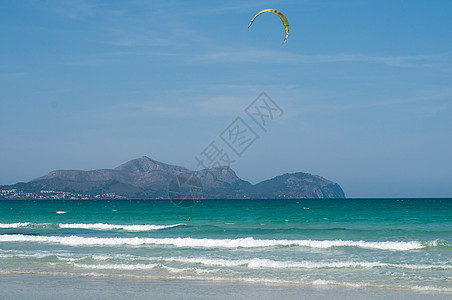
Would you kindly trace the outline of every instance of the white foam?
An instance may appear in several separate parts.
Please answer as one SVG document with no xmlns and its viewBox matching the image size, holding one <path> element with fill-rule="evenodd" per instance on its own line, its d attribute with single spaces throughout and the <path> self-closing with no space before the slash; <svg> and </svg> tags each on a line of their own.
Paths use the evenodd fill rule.
<svg viewBox="0 0 452 300">
<path fill-rule="evenodd" d="M 200 280 L 231 282 L 242 282 L 272 284 L 280 285 L 325 286 L 340 286 L 354 288 L 381 288 L 391 290 L 410 290 L 422 292 L 443 293 L 448 294 L 452 293 L 452 288 L 439 286 L 428 285 L 422 286 L 418 285 L 394 284 L 387 283 L 383 284 L 362 281 L 358 282 L 346 282 L 322 279 L 316 279 L 301 275 L 297 279 L 285 280 L 280 278 L 262 277 L 251 277 L 245 276 L 235 273 L 233 277 L 219 275 L 224 274 L 224 270 L 218 269 L 178 268 L 173 268 L 157 264 L 121 264 L 93 265 L 72 263 L 73 266 L 83 272 L 83 270 L 94 270 L 127 271 L 136 270 L 140 271 L 153 270 L 166 270 L 169 274 L 163 275 L 155 272 L 139 272 L 142 274 L 134 274 L 131 272 L 105 272 L 101 273 L 97 272 L 81 273 L 74 270 L 76 272 L 57 272 L 30 270 L 12 271 L 14 270 L 0 270 L 0 274 L 22 274 L 45 275 L 70 276 L 107 277 L 133 278 L 148 279 L 177 279 Z M 199 276 L 208 273 L 213 273 L 209 276 Z"/>
<path fill-rule="evenodd" d="M 0 258 L 37 258 L 44 258 L 56 256 L 52 254 L 45 254 L 37 253 L 35 254 L 0 254 Z"/>
<path fill-rule="evenodd" d="M 300 262 L 286 261 L 274 261 L 266 259 L 262 259 L 254 258 L 247 264 L 249 268 L 303 268 L 307 269 L 330 268 L 375 268 L 390 267 L 400 269 L 429 270 L 427 269 L 441 269 L 443 270 L 452 269 L 452 265 L 424 265 L 402 264 L 397 264 L 377 262 L 355 262 L 351 261 L 335 262 L 327 262 L 305 261 Z"/>
<path fill-rule="evenodd" d="M 22 222 L 20 223 L 0 223 L 0 229 L 5 228 L 17 228 L 30 227 L 37 228 L 53 226 L 57 226 L 63 229 L 79 229 L 102 230 L 115 230 L 138 231 L 149 231 L 162 229 L 175 227 L 179 226 L 183 226 L 186 224 L 178 223 L 180 224 L 162 225 L 151 225 L 153 224 L 145 225 L 147 224 L 139 225 L 131 225 L 109 224 L 100 223 L 88 224 L 84 223 L 64 224 L 40 223 Z M 62 212 L 56 212 L 59 213 L 64 213 Z"/>
<path fill-rule="evenodd" d="M 329 280 L 317 279 L 310 282 L 310 283 L 315 286 L 319 286 L 317 285 L 324 286 L 332 286 L 330 285 L 339 286 L 343 286 L 357 288 L 367 287 L 371 286 L 370 284 L 366 283 L 358 283 L 340 282 Z"/>
<path fill-rule="evenodd" d="M 177 262 L 185 264 L 197 264 L 210 267 L 214 266 L 219 267 L 245 267 L 253 269 L 288 269 L 292 268 L 307 269 L 325 269 L 362 268 L 366 269 L 375 268 L 389 268 L 419 270 L 452 270 L 452 265 L 448 264 L 399 264 L 378 262 L 358 261 L 338 261 L 334 262 L 308 261 L 278 261 L 267 259 L 258 258 L 246 259 L 235 259 L 231 260 L 219 258 L 199 257 L 143 257 L 124 254 L 110 255 L 83 255 L 79 256 L 68 253 L 58 253 L 46 251 L 37 253 L 10 251 L 4 251 L 0 254 L 0 258 L 11 258 L 15 257 L 32 258 L 43 258 L 56 256 L 57 259 L 61 261 L 75 262 L 87 259 L 91 259 L 99 261 L 116 260 L 125 260 L 131 262 L 137 260 L 145 260 L 155 262 Z"/>
<path fill-rule="evenodd" d="M 56 214 L 65 214 L 68 212 L 64 211 L 56 211 Z"/>
<path fill-rule="evenodd" d="M 90 224 L 78 223 L 73 224 L 59 224 L 59 228 L 69 229 L 67 228 L 74 229 L 80 229 L 103 230 L 115 230 L 138 231 L 149 231 L 162 229 L 175 227 L 179 226 L 183 226 L 184 224 L 160 225 L 130 225 L 107 224 L 101 223 Z"/>
<path fill-rule="evenodd" d="M 162 269 L 167 271 L 171 273 L 188 273 L 186 272 L 200 274 L 214 273 L 222 270 L 216 269 L 211 270 L 207 269 L 189 268 L 175 268 L 166 266 L 159 264 L 111 264 L 93 265 L 73 263 L 74 267 L 86 269 L 109 270 L 143 270 Z"/>
<path fill-rule="evenodd" d="M 452 288 L 439 287 L 431 286 L 414 286 L 410 288 L 416 291 L 431 292 L 445 292 L 450 293 L 452 292 Z"/>
<path fill-rule="evenodd" d="M 401 269 L 427 270 L 432 269 L 445 270 L 452 269 L 452 265 L 424 265 L 402 264 L 397 264 L 377 262 L 370 262 L 364 261 L 360 262 L 348 261 L 330 262 L 308 261 L 277 261 L 259 258 L 236 260 L 216 259 L 201 257 L 192 258 L 178 257 L 166 258 L 160 257 L 162 258 L 154 258 L 151 260 L 159 260 L 169 262 L 176 262 L 198 264 L 209 266 L 231 267 L 244 266 L 250 268 L 274 268 L 278 269 L 297 268 L 310 269 L 333 268 L 378 268 L 389 267 Z"/>
<path fill-rule="evenodd" d="M 113 270 L 140 270 L 153 269 L 159 265 L 153 264 L 132 264 L 134 265 L 128 264 L 119 264 L 99 265 L 94 265 L 82 264 L 74 263 L 74 266 L 78 268 L 89 269 Z"/>
<path fill-rule="evenodd" d="M 72 262 L 81 261 L 88 259 L 96 260 L 100 261 L 113 260 L 123 260 L 132 261 L 136 259 L 143 260 L 143 258 L 142 257 L 124 254 L 108 255 L 62 255 L 58 254 L 56 259 L 63 261 L 68 261 Z M 146 259 L 149 260 L 156 260 L 154 259 Z"/>
<path fill-rule="evenodd" d="M 100 255 L 93 255 L 92 258 L 94 260 L 107 260 L 112 259 L 112 256 Z"/>
<path fill-rule="evenodd" d="M 28 226 L 31 223 L 29 222 L 22 222 L 20 223 L 0 223 L 0 228 L 19 228 Z"/>
<path fill-rule="evenodd" d="M 325 240 L 321 241 L 311 240 L 267 240 L 250 238 L 228 239 L 205 239 L 183 238 L 105 238 L 91 237 L 69 236 L 31 236 L 18 234 L 16 235 L 0 235 L 0 241 L 7 242 L 27 242 L 54 243 L 72 246 L 109 246 L 130 245 L 134 246 L 153 245 L 159 245 L 180 247 L 219 248 L 253 248 L 283 246 L 296 246 L 314 248 L 349 247 L 356 247 L 370 249 L 391 250 L 406 251 L 420 249 L 424 248 L 423 244 L 417 241 L 401 242 L 386 241 L 384 242 L 376 242 L 341 240 Z"/>
<path fill-rule="evenodd" d="M 183 263 L 200 264 L 207 266 L 233 267 L 240 266 L 244 266 L 246 265 L 251 261 L 247 260 L 235 260 L 217 259 L 205 258 L 201 257 L 197 258 L 191 258 L 179 257 L 177 258 L 173 257 L 171 258 L 161 258 L 157 259 L 160 260 L 168 262 L 179 262 Z"/>
<path fill-rule="evenodd" d="M 331 268 L 371 268 L 381 266 L 385 264 L 383 264 L 376 262 L 322 262 L 304 261 L 300 262 L 288 261 L 276 261 L 265 259 L 260 259 L 256 258 L 249 261 L 248 266 L 250 268 L 301 268 L 308 269 Z"/>
</svg>

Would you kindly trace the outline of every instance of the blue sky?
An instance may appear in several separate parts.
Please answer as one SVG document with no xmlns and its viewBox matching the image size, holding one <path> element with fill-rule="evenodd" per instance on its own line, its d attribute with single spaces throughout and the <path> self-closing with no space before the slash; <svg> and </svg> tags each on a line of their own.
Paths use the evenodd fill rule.
<svg viewBox="0 0 452 300">
<path fill-rule="evenodd" d="M 259 132 L 260 138 L 231 166 L 239 176 L 254 183 L 288 172 L 301 171 L 320 175 L 339 183 L 349 197 L 452 197 L 452 37 L 452 1 L 364 1 L 360 0 L 326 1 L 80 1 L 3 1 L 0 13 L 0 131 L 0 184 L 28 181 L 55 169 L 83 169 L 112 168 L 126 161 L 145 155 L 157 160 L 196 169 L 196 157 L 212 140 L 227 149 L 219 138 L 220 133 L 238 116 L 246 120 L 244 109 L 264 90 L 284 111 L 283 117 L 272 121 L 266 133 Z M 283 46 L 284 28 L 276 15 L 262 14 L 248 30 L 248 24 L 253 15 L 266 7 L 283 11 L 290 23 L 290 36 Z"/>
</svg>

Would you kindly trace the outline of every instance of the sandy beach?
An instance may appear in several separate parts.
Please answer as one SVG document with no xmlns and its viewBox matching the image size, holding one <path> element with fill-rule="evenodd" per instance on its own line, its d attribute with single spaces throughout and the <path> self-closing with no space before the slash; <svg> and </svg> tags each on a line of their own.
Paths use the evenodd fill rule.
<svg viewBox="0 0 452 300">
<path fill-rule="evenodd" d="M 452 294 L 446 294 L 397 290 L 328 287 L 318 287 L 279 285 L 269 285 L 233 282 L 219 282 L 187 280 L 160 280 L 113 278 L 101 278 L 77 276 L 19 275 L 0 275 L 0 299 L 179 299 L 215 299 L 219 300 L 230 299 L 340 299 L 452 299 Z"/>
</svg>

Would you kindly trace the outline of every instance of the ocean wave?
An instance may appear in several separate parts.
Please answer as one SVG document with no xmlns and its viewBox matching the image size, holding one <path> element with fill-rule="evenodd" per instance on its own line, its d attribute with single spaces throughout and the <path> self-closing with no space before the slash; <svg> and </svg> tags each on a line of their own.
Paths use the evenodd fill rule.
<svg viewBox="0 0 452 300">
<path fill-rule="evenodd" d="M 418 250 L 433 246 L 427 243 L 418 241 L 401 241 L 397 242 L 393 241 L 373 242 L 366 241 L 340 240 L 277 240 L 255 239 L 251 237 L 234 239 L 216 239 L 174 238 L 106 238 L 92 237 L 68 236 L 32 236 L 19 234 L 11 235 L 0 235 L 0 242 L 26 242 L 49 243 L 54 243 L 71 246 L 119 246 L 124 245 L 139 246 L 154 245 L 169 246 L 189 248 L 255 248 L 285 246 L 285 247 L 294 246 L 313 248 L 354 247 L 369 249 L 386 250 L 403 251 Z"/>
<path fill-rule="evenodd" d="M 156 225 L 148 224 L 150 225 L 145 224 L 141 225 L 123 225 L 109 224 L 99 223 L 91 224 L 77 223 L 72 224 L 59 224 L 59 227 L 65 229 L 69 228 L 72 229 L 80 229 L 103 230 L 115 230 L 138 231 L 149 231 L 170 228 L 180 226 L 185 226 L 182 223 L 169 225 Z"/>
<path fill-rule="evenodd" d="M 33 229 L 50 228 L 73 229 L 105 230 L 121 230 L 137 232 L 140 231 L 150 231 L 163 229 L 175 227 L 179 226 L 183 226 L 186 224 L 178 223 L 180 224 L 160 225 L 147 224 L 137 225 L 124 225 L 116 224 L 94 223 L 93 224 L 79 223 L 68 224 L 62 223 L 39 223 L 23 222 L 21 223 L 0 223 L 0 229 L 15 228 L 29 228 Z"/>
<path fill-rule="evenodd" d="M 92 269 L 113 270 L 144 270 L 153 269 L 157 267 L 159 265 L 155 264 L 119 264 L 99 265 L 95 265 L 83 264 L 73 263 L 74 267 L 86 269 Z"/>
<path fill-rule="evenodd" d="M 87 260 L 104 262 L 109 260 L 133 263 L 136 261 L 148 261 L 154 263 L 170 263 L 174 262 L 183 264 L 200 265 L 210 267 L 220 267 L 224 268 L 233 267 L 243 267 L 253 269 L 289 269 L 293 268 L 300 269 L 354 269 L 389 268 L 413 270 L 452 270 L 452 264 L 402 264 L 381 262 L 359 261 L 280 261 L 261 258 L 241 259 L 231 259 L 204 257 L 144 257 L 125 254 L 105 255 L 76 255 L 69 253 L 65 253 L 46 251 L 35 253 L 18 251 L 0 251 L 0 258 L 56 258 L 57 260 L 76 263 Z M 93 263 L 94 268 L 99 268 Z M 127 263 L 126 266 L 131 266 Z M 124 267 L 131 269 L 131 267 Z"/>
<path fill-rule="evenodd" d="M 130 262 L 147 260 L 146 261 L 162 263 L 163 262 L 175 262 L 185 264 L 194 264 L 212 267 L 212 266 L 221 267 L 236 267 L 259 268 L 265 268 L 286 269 L 290 268 L 311 269 L 316 269 L 331 268 L 335 269 L 346 268 L 361 268 L 365 269 L 376 268 L 389 268 L 419 270 L 448 270 L 452 269 L 452 264 L 401 264 L 380 262 L 358 261 L 332 261 L 328 262 L 320 261 L 278 261 L 260 258 L 242 259 L 231 259 L 204 257 L 146 257 L 122 254 L 114 255 L 87 255 L 71 258 L 64 256 L 62 257 L 58 256 L 58 259 L 64 261 L 71 261 L 75 262 L 87 259 L 91 259 L 95 261 L 118 260 Z"/>
<path fill-rule="evenodd" d="M 452 265 L 432 264 L 433 265 L 425 264 L 421 265 L 409 264 L 399 264 L 376 262 L 360 262 L 348 261 L 330 262 L 308 261 L 303 261 L 299 262 L 293 261 L 276 261 L 267 259 L 255 258 L 244 260 L 235 260 L 217 259 L 198 257 L 200 258 L 190 258 L 181 257 L 177 258 L 166 258 L 154 259 L 163 261 L 172 262 L 199 264 L 207 266 L 232 267 L 244 266 L 250 268 L 273 268 L 277 269 L 298 268 L 306 269 L 341 268 L 379 268 L 390 267 L 400 269 L 427 270 L 433 269 L 442 270 L 452 269 Z"/>
<path fill-rule="evenodd" d="M 92 269 L 98 271 L 120 270 L 124 266 L 119 265 L 103 268 L 91 268 L 87 266 L 80 265 L 76 268 L 84 273 L 77 272 L 75 269 L 73 272 L 63 271 L 58 272 L 52 271 L 22 270 L 24 271 L 8 270 L 0 270 L 0 275 L 30 275 L 63 276 L 70 279 L 70 276 L 84 276 L 92 278 L 116 278 L 139 279 L 160 279 L 183 280 L 199 280 L 209 282 L 235 282 L 239 283 L 244 282 L 254 284 L 270 284 L 280 286 L 313 286 L 336 287 L 345 287 L 363 289 L 361 288 L 383 289 L 390 291 L 412 291 L 426 293 L 445 294 L 452 294 L 452 288 L 429 285 L 424 285 L 379 284 L 370 282 L 350 282 L 319 279 L 312 279 L 286 280 L 277 278 L 242 276 L 238 276 L 235 273 L 233 277 L 214 274 L 209 276 L 201 275 L 204 273 L 215 273 L 221 270 L 198 270 L 190 269 L 193 275 L 187 275 L 186 271 L 182 269 L 171 268 L 167 275 L 163 277 L 159 274 L 150 273 L 144 274 L 135 274 L 120 272 L 116 273 L 110 272 L 84 272 L 82 271 Z"/>
<path fill-rule="evenodd" d="M 315 269 L 332 268 L 336 269 L 349 268 L 362 268 L 366 269 L 375 268 L 383 268 L 387 267 L 401 269 L 425 270 L 436 269 L 441 270 L 445 270 L 452 269 L 452 265 L 429 265 L 399 264 L 376 262 L 366 262 L 368 261 L 360 262 L 349 261 L 329 262 L 305 261 L 300 262 L 288 261 L 276 261 L 265 259 L 260 259 L 256 258 L 250 260 L 247 265 L 250 268 L 274 268 L 283 269 L 292 268 Z"/>
<path fill-rule="evenodd" d="M 144 258 L 142 257 L 125 254 L 117 254 L 115 255 L 74 255 L 70 256 L 66 255 L 57 255 L 57 259 L 63 261 L 78 262 L 86 260 L 102 261 L 113 260 L 123 260 L 128 261 L 143 260 Z"/>
<path fill-rule="evenodd" d="M 0 227 L 1 229 L 14 228 L 18 228 L 25 227 L 31 224 L 30 222 L 21 222 L 19 223 L 0 223 Z"/>
<path fill-rule="evenodd" d="M 159 269 L 167 271 L 171 273 L 190 273 L 203 274 L 214 273 L 224 271 L 220 269 L 210 269 L 188 268 L 175 268 L 166 266 L 159 264 L 109 264 L 95 265 L 83 264 L 73 263 L 74 267 L 85 269 L 108 270 L 118 270 L 122 271 L 145 270 Z"/>
</svg>

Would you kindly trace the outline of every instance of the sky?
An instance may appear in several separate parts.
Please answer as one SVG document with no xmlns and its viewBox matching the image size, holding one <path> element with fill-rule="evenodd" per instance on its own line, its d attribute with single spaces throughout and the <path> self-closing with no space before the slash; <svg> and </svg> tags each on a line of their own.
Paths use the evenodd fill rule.
<svg viewBox="0 0 452 300">
<path fill-rule="evenodd" d="M 131 159 L 146 156 L 158 161 L 199 170 L 196 159 L 212 142 L 234 160 L 230 167 L 242 178 L 254 183 L 288 172 L 305 172 L 322 176 L 340 184 L 348 197 L 452 197 L 452 2 L 447 0 L 428 1 L 406 0 L 366 1 L 362 0 L 224 1 L 87 1 L 83 0 L 61 1 L 1 1 L 0 25 L 0 184 L 26 182 L 56 169 L 83 169 L 113 168 Z M 239 158 L 220 136 L 238 116 L 259 136 Z M 283 110 L 283 115 L 269 119 L 264 132 L 244 111 L 263 91 Z M 286 15 L 290 24 L 290 35 L 283 46 L 284 28 L 276 14 L 262 14 L 248 30 L 250 19 L 264 8 L 278 9 Z"/>
</svg>

